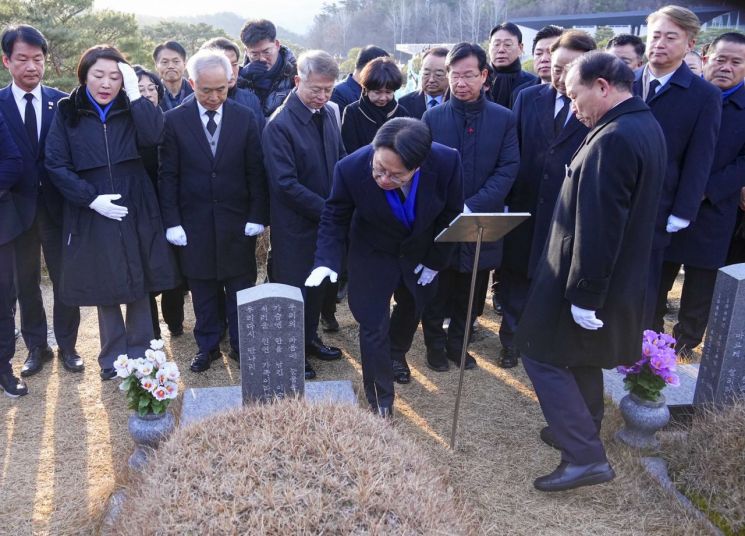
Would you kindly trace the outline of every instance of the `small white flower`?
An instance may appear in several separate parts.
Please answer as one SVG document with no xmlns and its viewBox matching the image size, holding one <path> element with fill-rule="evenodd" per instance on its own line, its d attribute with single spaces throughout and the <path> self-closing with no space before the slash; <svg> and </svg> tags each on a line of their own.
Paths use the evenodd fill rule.
<svg viewBox="0 0 745 536">
<path fill-rule="evenodd" d="M 161 401 L 166 399 L 169 397 L 168 392 L 163 386 L 157 386 L 152 392 L 153 396 L 156 400 Z"/>
<path fill-rule="evenodd" d="M 152 364 L 156 365 L 155 353 L 153 350 L 149 349 L 145 351 L 145 359 Z"/>
<path fill-rule="evenodd" d="M 153 373 L 154 368 L 152 363 L 151 363 L 147 361 L 146 362 L 138 366 L 138 372 L 140 376 L 138 376 L 143 378 L 149 376 Z"/>
<path fill-rule="evenodd" d="M 158 386 L 159 388 L 157 381 L 152 378 L 142 378 L 140 381 L 141 386 L 147 391 L 152 393 Z"/>
<path fill-rule="evenodd" d="M 132 373 L 128 366 L 129 362 L 127 355 L 121 355 L 114 361 L 114 367 L 117 373 L 117 376 L 121 378 L 126 378 Z"/>
<path fill-rule="evenodd" d="M 164 371 L 168 380 L 173 382 L 177 381 L 180 377 L 180 373 L 177 366 L 174 362 L 167 362 L 162 366 L 160 370 Z"/>
<path fill-rule="evenodd" d="M 164 341 L 161 339 L 154 339 L 150 341 L 150 345 L 151 349 L 156 350 L 161 350 L 164 346 Z"/>
<path fill-rule="evenodd" d="M 163 351 L 159 350 L 154 350 L 153 353 L 155 363 L 160 369 L 167 362 L 167 358 L 165 353 Z"/>
<path fill-rule="evenodd" d="M 176 382 L 168 381 L 162 386 L 168 394 L 168 399 L 175 399 L 178 394 L 178 385 Z"/>
<path fill-rule="evenodd" d="M 165 384 L 168 380 L 168 375 L 166 370 L 162 369 L 161 369 L 156 372 L 155 377 L 158 382 L 161 386 Z"/>
</svg>

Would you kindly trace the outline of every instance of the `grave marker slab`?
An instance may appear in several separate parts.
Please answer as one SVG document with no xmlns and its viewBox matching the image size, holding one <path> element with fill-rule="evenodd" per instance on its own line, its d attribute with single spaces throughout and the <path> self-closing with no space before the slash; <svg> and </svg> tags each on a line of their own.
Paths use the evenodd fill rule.
<svg viewBox="0 0 745 536">
<path fill-rule="evenodd" d="M 304 329 L 302 292 L 296 287 L 273 283 L 268 283 L 237 292 L 239 341 L 243 403 L 266 402 L 286 396 L 302 396 L 304 392 Z"/>
<path fill-rule="evenodd" d="M 694 404 L 712 403 L 719 404 L 726 403 L 736 396 L 745 395 L 745 263 L 722 267 L 717 275 L 707 329 L 707 333 L 694 396 Z"/>
</svg>

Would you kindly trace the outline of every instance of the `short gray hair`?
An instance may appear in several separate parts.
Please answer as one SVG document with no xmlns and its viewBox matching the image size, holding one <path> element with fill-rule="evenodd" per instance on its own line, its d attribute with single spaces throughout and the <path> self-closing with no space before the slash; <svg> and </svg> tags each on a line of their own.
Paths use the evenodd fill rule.
<svg viewBox="0 0 745 536">
<path fill-rule="evenodd" d="M 208 68 L 215 67 L 222 67 L 226 74 L 228 82 L 232 79 L 233 73 L 231 64 L 223 50 L 215 48 L 208 48 L 200 50 L 190 57 L 187 63 L 187 69 L 190 78 L 196 83 L 200 72 Z"/>
<path fill-rule="evenodd" d="M 298 75 L 302 80 L 306 80 L 312 74 L 335 80 L 339 77 L 339 67 L 335 59 L 328 53 L 322 50 L 310 50 L 301 54 L 298 59 L 297 64 Z"/>
</svg>

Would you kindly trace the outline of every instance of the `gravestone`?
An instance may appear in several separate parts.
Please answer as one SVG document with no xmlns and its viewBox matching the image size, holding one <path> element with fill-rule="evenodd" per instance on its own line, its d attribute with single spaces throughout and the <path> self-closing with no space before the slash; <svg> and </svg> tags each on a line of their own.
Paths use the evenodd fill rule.
<svg viewBox="0 0 745 536">
<path fill-rule="evenodd" d="M 304 345 L 303 298 L 299 288 L 282 284 L 268 283 L 237 292 L 237 299 L 242 398 L 244 404 L 258 401 L 265 402 L 286 396 L 302 396 L 304 392 Z"/>
<path fill-rule="evenodd" d="M 722 268 L 718 271 L 709 318 L 705 343 L 694 396 L 694 404 L 712 403 L 719 404 L 726 403 L 736 396 L 745 395 L 745 264 L 737 264 Z"/>
</svg>

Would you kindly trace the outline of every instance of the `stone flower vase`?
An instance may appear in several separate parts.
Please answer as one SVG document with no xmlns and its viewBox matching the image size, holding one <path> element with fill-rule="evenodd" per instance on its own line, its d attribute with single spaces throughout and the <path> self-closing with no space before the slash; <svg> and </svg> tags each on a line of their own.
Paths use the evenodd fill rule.
<svg viewBox="0 0 745 536">
<path fill-rule="evenodd" d="M 150 453 L 157 448 L 160 442 L 168 437 L 175 427 L 175 420 L 171 411 L 165 411 L 164 413 L 158 414 L 149 413 L 144 416 L 140 416 L 137 412 L 131 414 L 128 421 L 128 428 L 131 436 L 135 443 L 135 447 L 134 451 L 130 457 L 128 463 L 130 469 L 136 471 L 142 470 L 146 464 Z"/>
<path fill-rule="evenodd" d="M 622 399 L 619 406 L 625 425 L 616 434 L 616 438 L 627 445 L 641 449 L 658 449 L 660 444 L 655 434 L 670 421 L 670 413 L 664 395 L 660 395 L 658 401 L 649 401 L 641 398 L 631 392 Z"/>
</svg>

